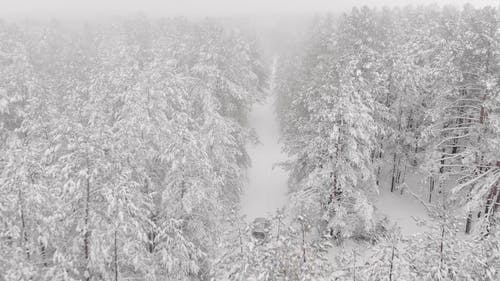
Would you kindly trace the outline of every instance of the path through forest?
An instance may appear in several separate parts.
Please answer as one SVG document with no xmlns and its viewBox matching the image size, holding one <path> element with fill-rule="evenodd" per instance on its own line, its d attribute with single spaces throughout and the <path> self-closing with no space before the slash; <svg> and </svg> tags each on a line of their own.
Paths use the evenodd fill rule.
<svg viewBox="0 0 500 281">
<path fill-rule="evenodd" d="M 287 198 L 286 194 L 287 190 L 287 173 L 279 167 L 272 167 L 279 162 L 285 160 L 285 156 L 281 151 L 281 146 L 278 142 L 280 133 L 278 121 L 274 109 L 274 102 L 276 97 L 273 91 L 274 87 L 276 64 L 277 66 L 277 57 L 273 61 L 270 80 L 269 93 L 266 99 L 261 103 L 255 104 L 249 116 L 250 126 L 256 130 L 260 143 L 255 145 L 251 144 L 246 148 L 252 161 L 252 165 L 248 172 L 248 177 L 249 181 L 243 192 L 242 203 L 242 213 L 250 221 L 258 217 L 266 217 L 272 215 L 278 209 L 284 206 Z"/>
</svg>

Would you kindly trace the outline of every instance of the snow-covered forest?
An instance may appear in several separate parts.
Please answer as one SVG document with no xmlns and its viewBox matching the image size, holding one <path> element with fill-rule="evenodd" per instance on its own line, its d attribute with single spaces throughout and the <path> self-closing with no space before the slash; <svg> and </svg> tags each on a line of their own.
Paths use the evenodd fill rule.
<svg viewBox="0 0 500 281">
<path fill-rule="evenodd" d="M 0 20 L 0 281 L 114 281 L 124 280 L 164 281 L 341 281 L 500 280 L 500 7 L 466 5 L 458 6 L 355 7 L 344 12 L 293 18 L 256 20 L 230 18 L 151 17 L 144 14 L 89 20 Z"/>
</svg>

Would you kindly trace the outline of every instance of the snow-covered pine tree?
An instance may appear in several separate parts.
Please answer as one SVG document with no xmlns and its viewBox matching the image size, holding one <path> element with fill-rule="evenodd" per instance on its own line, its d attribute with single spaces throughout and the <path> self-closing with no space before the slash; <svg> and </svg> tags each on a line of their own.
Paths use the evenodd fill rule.
<svg viewBox="0 0 500 281">
<path fill-rule="evenodd" d="M 363 237 L 372 226 L 372 209 L 366 194 L 376 190 L 374 172 L 370 156 L 375 147 L 375 136 L 377 132 L 377 126 L 374 121 L 372 107 L 373 98 L 369 76 L 373 74 L 369 69 L 369 64 L 362 55 L 371 53 L 363 51 L 364 46 L 357 46 L 341 40 L 346 37 L 351 24 L 346 18 L 338 33 L 327 32 L 321 39 L 327 42 L 325 47 L 312 47 L 307 50 L 312 53 L 304 55 L 304 59 L 313 58 L 304 62 L 303 66 L 310 65 L 305 74 L 307 83 L 301 87 L 289 103 L 288 111 L 298 111 L 296 120 L 288 119 L 284 121 L 286 149 L 296 160 L 292 164 L 291 187 L 294 192 L 293 198 L 299 213 L 307 213 L 308 218 L 314 220 L 321 231 L 326 231 L 330 235 L 339 239 L 359 235 Z M 327 19 L 325 24 L 312 31 L 320 33 L 332 23 Z M 320 41 L 316 44 L 326 44 Z"/>
</svg>

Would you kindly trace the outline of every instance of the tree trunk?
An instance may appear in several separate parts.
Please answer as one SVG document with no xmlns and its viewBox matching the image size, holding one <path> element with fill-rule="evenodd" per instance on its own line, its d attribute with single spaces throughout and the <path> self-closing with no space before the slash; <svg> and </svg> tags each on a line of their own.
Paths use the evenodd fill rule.
<svg viewBox="0 0 500 281">
<path fill-rule="evenodd" d="M 85 204 L 84 225 L 85 229 L 84 230 L 84 236 L 83 240 L 84 246 L 84 257 L 86 264 L 86 270 L 88 275 L 87 275 L 85 280 L 88 281 L 90 280 L 89 264 L 90 246 L 89 247 L 90 239 L 90 225 L 89 227 L 90 221 L 90 179 L 91 175 L 89 162 L 88 155 L 87 156 L 87 168 L 86 187 Z"/>
<path fill-rule="evenodd" d="M 404 168 L 403 176 L 402 178 L 402 182 L 405 183 L 406 181 L 407 167 L 408 163 L 405 163 Z M 401 190 L 400 194 L 403 195 L 404 191 L 404 188 L 401 188 Z"/>
<path fill-rule="evenodd" d="M 470 234 L 472 226 L 472 212 L 470 211 L 469 210 L 466 220 L 465 233 L 468 234 Z"/>
<path fill-rule="evenodd" d="M 397 161 L 397 154 L 398 153 L 394 152 L 393 157 L 393 169 L 392 174 L 391 187 L 390 191 L 393 192 L 394 192 L 396 184 L 396 177 Z"/>
<path fill-rule="evenodd" d="M 443 267 L 444 257 L 444 246 L 445 228 L 444 221 L 443 221 L 441 237 L 440 246 L 440 269 L 444 268 Z"/>
<path fill-rule="evenodd" d="M 498 188 L 500 184 L 500 180 L 496 182 L 496 184 L 492 188 L 487 198 L 485 209 L 485 214 L 487 221 L 486 231 L 485 236 L 488 236 L 490 232 L 491 228 L 492 224 L 493 225 L 496 213 L 500 204 L 500 195 L 498 191 Z"/>
<path fill-rule="evenodd" d="M 21 222 L 20 241 L 21 247 L 25 249 L 26 257 L 29 261 L 30 257 L 30 253 L 28 243 L 28 236 L 27 231 L 25 214 L 24 205 L 24 199 L 23 194 L 21 188 L 19 188 L 18 197 L 19 205 L 19 209 Z"/>
<path fill-rule="evenodd" d="M 459 139 L 458 138 L 460 135 L 461 130 L 460 132 L 455 133 L 456 138 L 453 139 L 453 144 L 451 152 L 451 154 L 455 154 L 458 153 L 458 143 Z M 463 118 L 459 118 L 464 114 L 464 110 L 461 106 L 458 110 L 458 115 L 459 117 L 457 121 L 456 126 L 457 128 L 461 128 L 463 125 Z M 467 93 L 466 92 L 461 95 L 465 95 Z M 462 134 L 465 134 L 465 132 L 462 132 Z"/>
<path fill-rule="evenodd" d="M 279 215 L 278 218 L 277 233 L 276 240 L 278 241 L 280 237 L 281 225 L 281 218 Z"/>
<path fill-rule="evenodd" d="M 472 225 L 473 213 L 470 209 L 467 215 L 465 229 L 465 233 L 469 235 L 472 229 Z M 471 186 L 467 196 L 467 201 L 470 201 L 471 199 L 471 194 L 474 188 L 474 184 L 473 186 Z"/>
<path fill-rule="evenodd" d="M 242 235 L 240 227 L 238 227 L 238 231 L 240 246 L 240 253 L 243 254 L 243 244 Z"/>
<path fill-rule="evenodd" d="M 152 254 L 154 252 L 156 245 L 156 241 L 155 243 L 156 237 L 156 228 L 155 230 L 156 224 L 156 214 L 152 214 L 151 219 L 151 220 L 153 223 L 153 225 L 150 230 L 147 234 L 148 240 L 147 246 L 148 252 Z"/>
<path fill-rule="evenodd" d="M 443 152 L 440 163 L 441 163 L 441 165 L 439 169 L 440 174 L 443 174 L 444 172 L 445 156 L 446 149 L 444 148 L 443 147 L 442 152 Z"/>
<path fill-rule="evenodd" d="M 395 254 L 395 248 L 393 244 L 392 248 L 391 259 L 390 264 L 389 281 L 392 281 L 393 265 L 394 258 Z"/>
<path fill-rule="evenodd" d="M 434 176 L 431 175 L 429 178 L 429 193 L 428 202 L 431 203 L 432 203 L 432 195 L 435 187 L 435 183 Z"/>
<path fill-rule="evenodd" d="M 377 172 L 376 181 L 377 186 L 381 185 L 380 184 L 380 179 L 381 167 L 380 162 L 377 168 Z M 383 156 L 382 151 L 382 145 L 380 148 L 380 153 L 379 151 L 378 158 L 381 159 L 382 159 Z"/>
<path fill-rule="evenodd" d="M 354 249 L 353 251 L 353 281 L 357 280 L 356 279 L 356 253 Z"/>
<path fill-rule="evenodd" d="M 305 238 L 305 226 L 303 221 L 302 223 L 302 253 L 303 263 L 306 263 L 306 255 Z"/>
<path fill-rule="evenodd" d="M 118 258 L 117 241 L 117 230 L 115 230 L 114 233 L 114 267 L 115 277 L 115 281 L 118 281 Z"/>
<path fill-rule="evenodd" d="M 336 147 L 336 153 L 335 157 L 336 165 L 338 164 L 340 159 L 341 140 L 342 130 L 341 132 L 342 121 L 338 129 L 338 133 Z M 340 199 L 340 195 L 342 192 L 338 186 L 338 181 L 337 176 L 338 178 L 338 171 L 336 167 L 334 173 L 333 186 L 334 192 L 334 196 L 338 202 Z"/>
</svg>

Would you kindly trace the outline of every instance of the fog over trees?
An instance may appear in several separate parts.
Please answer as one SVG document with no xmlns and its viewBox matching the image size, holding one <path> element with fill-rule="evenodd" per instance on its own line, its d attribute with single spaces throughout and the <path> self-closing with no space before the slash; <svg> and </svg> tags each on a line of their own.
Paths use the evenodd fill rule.
<svg viewBox="0 0 500 281">
<path fill-rule="evenodd" d="M 155 1 L 73 4 L 51 0 L 43 7 L 33 1 L 5 3 L 0 20 L 0 281 L 37 280 L 91 281 L 104 280 L 248 281 L 395 280 L 500 280 L 500 4 L 490 1 L 456 5 L 426 2 L 411 6 L 405 1 L 362 2 L 297 1 L 288 5 L 282 0 L 267 4 L 262 1 L 160 3 Z"/>
</svg>

